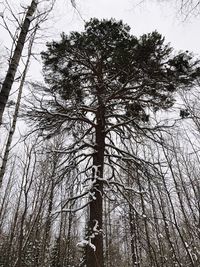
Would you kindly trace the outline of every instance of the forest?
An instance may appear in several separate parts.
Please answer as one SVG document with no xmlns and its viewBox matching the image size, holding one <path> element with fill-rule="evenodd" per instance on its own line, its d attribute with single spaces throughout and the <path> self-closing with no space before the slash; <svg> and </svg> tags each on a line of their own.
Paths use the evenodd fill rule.
<svg viewBox="0 0 200 267">
<path fill-rule="evenodd" d="M 59 31 L 56 37 L 45 38 L 48 24 L 59 0 L 35 0 L 19 1 L 18 10 L 11 0 L 5 0 L 0 5 L 0 29 L 7 33 L 11 41 L 10 47 L 5 49 L 0 43 L 1 72 L 0 77 L 0 267 L 200 267 L 200 57 L 191 50 L 175 50 L 163 34 L 156 30 L 137 36 L 129 25 L 122 19 L 93 17 L 83 21 L 83 29 L 66 32 Z M 177 7 L 186 20 L 190 16 L 198 16 L 200 3 L 194 0 L 177 1 Z M 83 19 L 77 1 L 65 1 Z M 37 72 L 38 64 L 42 67 L 42 78 L 32 79 L 30 73 Z"/>
</svg>

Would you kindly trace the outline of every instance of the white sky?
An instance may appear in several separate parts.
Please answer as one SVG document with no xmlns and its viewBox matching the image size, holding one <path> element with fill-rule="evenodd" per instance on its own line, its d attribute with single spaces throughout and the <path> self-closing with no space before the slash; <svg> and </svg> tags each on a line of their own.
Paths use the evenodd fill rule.
<svg viewBox="0 0 200 267">
<path fill-rule="evenodd" d="M 177 0 L 162 1 L 164 2 L 160 5 L 158 0 L 146 0 L 143 2 L 140 0 L 77 0 L 77 5 L 83 19 L 87 20 L 92 17 L 103 18 L 112 18 L 121 19 L 130 26 L 132 30 L 132 34 L 139 35 L 155 30 L 157 30 L 166 37 L 166 41 L 171 43 L 177 49 L 190 50 L 200 54 L 200 38 L 199 34 L 200 24 L 200 17 L 190 17 L 187 21 L 183 22 L 178 14 L 178 11 L 173 3 Z M 77 30 L 81 29 L 83 26 L 83 21 L 75 15 L 69 4 L 66 4 L 67 0 L 58 0 L 61 6 L 65 6 L 65 14 L 62 15 L 57 27 L 64 31 Z"/>
</svg>

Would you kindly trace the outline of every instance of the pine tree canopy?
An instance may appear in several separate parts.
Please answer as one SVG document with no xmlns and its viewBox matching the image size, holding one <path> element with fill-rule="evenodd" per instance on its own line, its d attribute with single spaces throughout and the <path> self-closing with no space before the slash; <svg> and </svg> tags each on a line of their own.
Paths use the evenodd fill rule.
<svg viewBox="0 0 200 267">
<path fill-rule="evenodd" d="M 139 122 L 140 121 L 146 122 L 150 119 L 148 114 L 150 110 L 154 111 L 171 107 L 174 103 L 174 95 L 176 91 L 193 87 L 200 73 L 200 69 L 198 63 L 188 51 L 175 54 L 169 44 L 166 44 L 164 37 L 156 31 L 148 34 L 145 34 L 138 38 L 130 33 L 130 27 L 125 24 L 121 21 L 112 20 L 99 20 L 95 18 L 85 24 L 85 30 L 82 32 L 72 32 L 68 35 L 62 33 L 60 41 L 54 41 L 47 44 L 47 51 L 42 53 L 44 65 L 44 74 L 47 85 L 46 92 L 53 98 L 42 105 L 48 110 L 48 116 L 42 116 L 42 113 L 38 114 L 39 121 L 44 124 L 54 126 L 55 122 L 53 114 L 66 114 L 65 119 L 76 118 L 89 123 L 90 118 L 95 121 L 94 115 L 100 104 L 105 111 L 106 123 L 109 125 L 123 123 L 129 121 Z"/>
</svg>

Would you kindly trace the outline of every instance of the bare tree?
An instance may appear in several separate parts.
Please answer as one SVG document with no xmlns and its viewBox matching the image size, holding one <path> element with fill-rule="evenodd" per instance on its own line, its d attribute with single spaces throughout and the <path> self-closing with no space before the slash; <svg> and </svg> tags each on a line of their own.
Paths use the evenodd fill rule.
<svg viewBox="0 0 200 267">
<path fill-rule="evenodd" d="M 37 8 L 38 2 L 37 0 L 32 0 L 32 1 L 29 7 L 28 7 L 26 15 L 21 27 L 21 29 L 18 40 L 17 40 L 15 49 L 9 64 L 9 67 L 7 71 L 6 76 L 3 82 L 0 93 L 0 126 L 2 123 L 2 119 L 4 110 L 13 84 L 15 76 L 19 63 L 22 53 L 26 40 L 30 25 Z"/>
<path fill-rule="evenodd" d="M 177 13 L 186 20 L 190 17 L 193 16 L 199 16 L 200 12 L 200 4 L 199 0 L 182 0 L 170 1 L 170 0 L 166 2 L 171 2 L 175 7 L 177 9 Z M 165 2 L 167 1 L 165 0 L 157 0 L 158 3 Z"/>
</svg>

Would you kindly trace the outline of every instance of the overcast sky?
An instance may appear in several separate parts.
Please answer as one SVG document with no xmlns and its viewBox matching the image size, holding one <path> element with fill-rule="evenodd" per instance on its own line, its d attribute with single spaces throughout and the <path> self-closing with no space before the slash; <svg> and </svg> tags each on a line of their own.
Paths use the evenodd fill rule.
<svg viewBox="0 0 200 267">
<path fill-rule="evenodd" d="M 200 55 L 200 36 L 199 32 L 200 26 L 200 17 L 191 17 L 184 22 L 182 17 L 178 15 L 178 10 L 175 5 L 176 0 L 167 0 L 160 4 L 159 1 L 153 0 L 143 0 L 145 1 L 137 0 L 76 0 L 78 10 L 80 15 L 75 12 L 71 5 L 70 0 L 58 0 L 55 8 L 48 23 L 49 28 L 45 30 L 45 34 L 49 36 L 49 40 L 59 38 L 59 34 L 63 31 L 67 33 L 73 30 L 79 31 L 84 29 L 84 20 L 87 21 L 92 17 L 103 18 L 116 18 L 117 20 L 121 19 L 131 27 L 131 33 L 137 36 L 156 30 L 164 36 L 166 37 L 166 42 L 170 42 L 173 47 L 177 50 L 188 50 Z M 30 0 L 8 0 L 16 10 L 16 12 L 20 12 L 21 9 L 19 3 L 26 5 L 32 1 Z M 0 42 L 2 46 L 9 46 L 9 40 L 8 36 L 2 28 L 0 28 Z M 45 4 L 49 4 L 47 0 Z M 0 8 L 4 8 L 0 4 Z"/>
<path fill-rule="evenodd" d="M 192 17 L 183 22 L 183 17 L 178 16 L 178 13 L 175 4 L 173 4 L 176 0 L 163 1 L 163 4 L 158 4 L 159 0 L 147 0 L 142 2 L 141 0 L 77 0 L 77 7 L 84 20 L 88 20 L 92 17 L 105 18 L 112 18 L 121 19 L 131 27 L 133 34 L 138 35 L 156 30 L 157 30 L 166 37 L 166 41 L 171 42 L 176 49 L 190 50 L 200 54 L 200 35 L 199 31 L 200 27 L 200 17 Z M 65 14 L 61 15 L 60 23 L 56 26 L 62 30 L 67 32 L 71 30 L 80 30 L 83 26 L 83 22 L 74 12 L 70 6 L 66 4 L 67 0 L 58 0 L 61 7 L 64 6 Z"/>
</svg>

